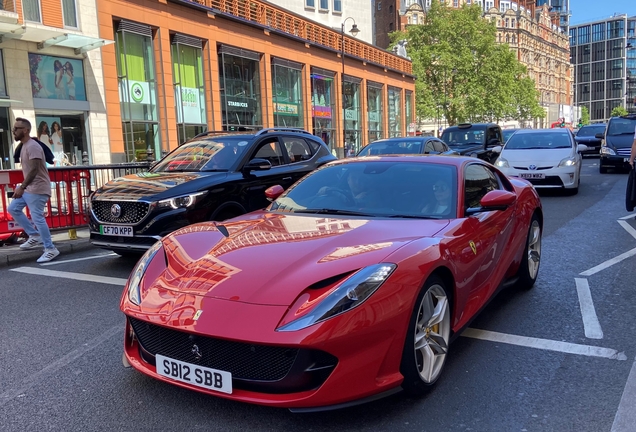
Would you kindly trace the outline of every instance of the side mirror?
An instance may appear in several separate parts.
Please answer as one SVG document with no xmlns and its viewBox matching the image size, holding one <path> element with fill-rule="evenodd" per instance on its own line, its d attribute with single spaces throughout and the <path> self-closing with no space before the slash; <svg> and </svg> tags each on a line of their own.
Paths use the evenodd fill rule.
<svg viewBox="0 0 636 432">
<path fill-rule="evenodd" d="M 503 148 L 501 145 L 498 145 L 494 147 L 490 150 L 494 153 L 501 153 L 501 152 Z"/>
<path fill-rule="evenodd" d="M 468 208 L 465 212 L 467 216 L 481 212 L 503 210 L 507 209 L 511 205 L 515 203 L 517 198 L 516 194 L 503 190 L 495 190 L 487 193 L 480 201 L 480 207 L 474 208 Z"/>
<path fill-rule="evenodd" d="M 247 173 L 253 171 L 263 171 L 271 169 L 272 167 L 271 163 L 267 159 L 256 158 L 251 160 L 243 167 L 242 171 Z"/>
<path fill-rule="evenodd" d="M 273 201 L 277 199 L 284 191 L 283 187 L 279 185 L 275 185 L 265 190 L 265 194 L 266 198 L 270 201 Z"/>
<path fill-rule="evenodd" d="M 595 138 L 599 139 L 603 139 L 605 138 L 605 134 L 603 133 L 597 133 L 596 135 L 595 133 Z"/>
<path fill-rule="evenodd" d="M 582 144 L 578 144 L 577 147 L 577 152 L 579 152 L 580 153 L 588 150 L 588 147 L 586 145 Z"/>
</svg>

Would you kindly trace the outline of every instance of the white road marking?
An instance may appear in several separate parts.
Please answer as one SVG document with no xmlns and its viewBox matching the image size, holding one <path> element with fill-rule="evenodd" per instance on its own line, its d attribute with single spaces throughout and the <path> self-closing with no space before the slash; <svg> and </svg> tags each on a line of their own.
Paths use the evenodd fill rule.
<svg viewBox="0 0 636 432">
<path fill-rule="evenodd" d="M 619 218 L 619 220 L 626 220 L 634 218 L 636 216 L 633 214 L 632 214 Z"/>
<path fill-rule="evenodd" d="M 543 339 L 501 333 L 478 329 L 468 328 L 462 334 L 462 336 L 483 340 L 533 348 L 579 355 L 604 358 L 615 360 L 628 360 L 625 354 L 616 350 L 607 348 Z"/>
<path fill-rule="evenodd" d="M 592 268 L 580 273 L 581 276 L 590 276 L 595 274 L 607 268 L 632 256 L 636 255 L 636 248 L 628 251 L 618 256 L 604 262 Z"/>
<path fill-rule="evenodd" d="M 103 258 L 110 257 L 117 257 L 118 255 L 114 253 L 110 253 L 106 254 L 103 254 L 97 255 L 81 258 L 72 259 L 59 261 L 54 261 L 46 263 L 40 264 L 42 266 L 49 266 L 61 264 L 66 263 L 82 261 L 87 260 Z"/>
<path fill-rule="evenodd" d="M 22 384 L 17 387 L 6 390 L 0 394 L 0 407 L 15 398 L 21 396 L 32 387 L 39 384 L 45 386 L 45 377 L 53 375 L 59 370 L 80 358 L 104 342 L 117 335 L 121 335 L 124 329 L 123 325 L 118 325 L 111 328 L 96 338 L 89 341 L 78 348 L 72 351 L 55 361 L 49 364 L 40 371 L 25 378 Z"/>
<path fill-rule="evenodd" d="M 75 280 L 93 282 L 124 286 L 127 280 L 128 279 L 102 276 L 97 276 L 85 274 L 61 271 L 48 270 L 46 269 L 31 267 L 18 267 L 20 268 L 11 269 L 11 271 L 29 274 L 60 278 L 71 279 Z"/>
<path fill-rule="evenodd" d="M 626 385 L 619 404 L 611 430 L 611 432 L 633 432 L 636 427 L 636 409 L 633 408 L 636 406 L 636 360 L 632 366 Z"/>
<path fill-rule="evenodd" d="M 624 220 L 619 220 L 618 223 L 631 235 L 636 239 L 636 229 L 635 229 L 628 223 Z"/>
<path fill-rule="evenodd" d="M 587 279 L 575 278 L 576 285 L 580 306 L 584 326 L 585 336 L 592 339 L 603 339 L 603 333 L 596 313 Z"/>
</svg>

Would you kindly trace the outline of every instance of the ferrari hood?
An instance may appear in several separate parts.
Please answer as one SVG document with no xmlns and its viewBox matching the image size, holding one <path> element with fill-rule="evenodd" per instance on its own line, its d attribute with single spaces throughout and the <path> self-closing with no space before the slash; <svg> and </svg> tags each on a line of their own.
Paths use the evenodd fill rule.
<svg viewBox="0 0 636 432">
<path fill-rule="evenodd" d="M 163 288 L 187 294 L 264 305 L 289 305 L 309 286 L 335 276 L 348 274 L 369 265 L 379 263 L 402 246 L 417 238 L 434 236 L 450 222 L 443 220 L 396 220 L 299 216 L 258 212 L 227 222 L 219 230 L 213 222 L 189 226 L 173 233 L 163 240 L 167 258 L 167 268 L 156 282 Z M 226 229 L 229 236 L 222 234 Z"/>
</svg>

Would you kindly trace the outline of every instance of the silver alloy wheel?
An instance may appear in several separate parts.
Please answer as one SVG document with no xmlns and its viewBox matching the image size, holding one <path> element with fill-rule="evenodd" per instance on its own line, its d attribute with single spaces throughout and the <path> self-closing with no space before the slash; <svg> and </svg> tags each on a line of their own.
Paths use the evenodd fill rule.
<svg viewBox="0 0 636 432">
<path fill-rule="evenodd" d="M 450 312 L 447 295 L 441 285 L 433 284 L 425 293 L 419 306 L 416 323 L 414 343 L 416 364 L 420 377 L 424 382 L 429 384 L 435 382 L 443 367 L 448 349 L 450 330 Z"/>
<path fill-rule="evenodd" d="M 528 243 L 527 257 L 528 261 L 528 274 L 531 279 L 535 280 L 537 276 L 540 264 L 541 250 L 541 228 L 538 221 L 534 219 L 531 224 Z"/>
</svg>

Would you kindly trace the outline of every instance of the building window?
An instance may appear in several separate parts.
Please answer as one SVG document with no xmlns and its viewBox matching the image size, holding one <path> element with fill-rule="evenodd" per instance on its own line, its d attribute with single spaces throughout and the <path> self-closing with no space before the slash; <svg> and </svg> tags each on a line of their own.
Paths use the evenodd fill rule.
<svg viewBox="0 0 636 432">
<path fill-rule="evenodd" d="M 610 39 L 616 38 L 620 38 L 624 37 L 624 33 L 625 27 L 624 29 L 625 22 L 622 20 L 618 20 L 616 21 L 612 21 L 607 23 L 607 38 Z"/>
<path fill-rule="evenodd" d="M 393 31 L 394 27 L 393 29 L 393 22 L 390 22 L 389 25 L 389 31 Z"/>
<path fill-rule="evenodd" d="M 457 8 L 459 6 L 458 4 L 458 0 L 453 0 L 453 7 Z"/>
<path fill-rule="evenodd" d="M 593 62 L 603 60 L 605 60 L 605 42 L 598 42 L 592 44 L 592 60 Z"/>
<path fill-rule="evenodd" d="M 323 10 L 328 10 L 329 8 L 329 0 L 319 0 L 320 9 Z"/>
<path fill-rule="evenodd" d="M 615 60 L 611 60 L 607 62 L 607 79 L 614 78 L 623 78 L 623 59 L 617 59 Z M 614 97 L 616 96 L 611 96 Z"/>
<path fill-rule="evenodd" d="M 155 155 L 160 154 L 160 140 L 157 108 L 156 77 L 152 33 L 151 28 L 139 24 L 121 21 L 118 26 L 115 39 L 115 44 L 119 86 L 119 92 L 125 148 L 125 156 L 127 161 L 145 160 L 147 149 L 153 150 Z"/>
<path fill-rule="evenodd" d="M 1 49 L 0 52 L 0 97 L 2 97 L 7 98 L 8 96 L 6 86 L 5 76 L 4 72 L 4 68 L 3 53 Z"/>
<path fill-rule="evenodd" d="M 305 7 L 310 8 L 315 8 L 315 0 L 305 0 Z"/>
<path fill-rule="evenodd" d="M 586 63 L 590 62 L 590 46 L 589 44 L 587 45 L 579 46 L 578 49 L 578 53 L 579 63 Z"/>
<path fill-rule="evenodd" d="M 333 12 L 336 13 L 342 13 L 342 0 L 333 0 Z"/>
<path fill-rule="evenodd" d="M 390 87 L 388 89 L 388 103 L 389 137 L 403 137 L 402 124 L 402 97 L 400 88 Z"/>
<path fill-rule="evenodd" d="M 623 80 L 612 80 L 607 83 L 606 96 L 607 99 L 613 99 L 620 98 L 626 93 L 623 89 Z"/>
<path fill-rule="evenodd" d="M 348 82 L 346 77 L 343 86 L 343 116 L 345 120 L 344 125 L 345 154 L 349 154 L 349 150 L 353 149 L 355 155 L 360 150 L 362 134 L 361 121 L 361 103 L 360 86 L 359 82 Z"/>
<path fill-rule="evenodd" d="M 172 52 L 173 73 L 178 136 L 180 144 L 207 130 L 207 124 L 205 100 L 205 89 L 203 75 L 203 69 L 202 42 L 197 39 L 175 34 L 173 38 Z"/>
<path fill-rule="evenodd" d="M 576 28 L 572 28 L 571 30 L 570 28 L 569 36 L 570 46 L 575 46 L 576 44 L 576 38 L 577 32 Z"/>
<path fill-rule="evenodd" d="M 418 24 L 418 15 L 416 14 L 415 13 L 412 17 L 412 23 L 416 25 Z"/>
<path fill-rule="evenodd" d="M 578 30 L 578 44 L 585 44 L 590 43 L 590 27 L 589 25 L 587 26 L 579 27 Z"/>
<path fill-rule="evenodd" d="M 333 119 L 332 115 L 335 111 L 335 106 L 333 89 L 335 73 L 317 68 L 311 68 L 311 75 L 312 114 L 313 120 L 313 134 L 320 137 L 329 147 L 334 152 L 333 147 L 335 143 L 333 141 L 334 131 Z"/>
<path fill-rule="evenodd" d="M 406 124 L 408 129 L 409 135 L 414 135 L 415 131 L 415 126 L 413 112 L 413 92 L 406 90 L 405 93 L 405 112 Z"/>
<path fill-rule="evenodd" d="M 24 19 L 27 21 L 37 22 L 41 22 L 40 4 L 38 0 L 22 0 L 23 13 Z"/>
<path fill-rule="evenodd" d="M 601 41 L 605 40 L 605 23 L 600 23 L 596 24 L 592 24 L 592 41 L 594 42 Z"/>
<path fill-rule="evenodd" d="M 368 136 L 368 142 L 370 143 L 380 139 L 384 138 L 383 131 L 383 85 L 381 84 L 368 81 L 367 84 L 367 115 L 369 135 Z"/>
<path fill-rule="evenodd" d="M 262 128 L 262 123 L 260 81 L 260 54 L 254 52 L 221 45 L 219 49 L 219 71 L 220 77 L 222 112 L 222 120 L 223 130 L 235 131 L 240 130 L 252 130 Z"/>
<path fill-rule="evenodd" d="M 63 19 L 65 27 L 78 28 L 77 15 L 75 0 L 62 0 L 63 12 Z"/>
<path fill-rule="evenodd" d="M 303 127 L 303 120 L 302 73 L 302 65 L 278 58 L 272 58 L 272 64 L 273 100 L 274 122 L 274 127 Z"/>
<path fill-rule="evenodd" d="M 624 39 L 617 39 L 615 40 L 607 41 L 607 50 L 606 59 L 613 59 L 622 58 L 624 53 Z"/>
<path fill-rule="evenodd" d="M 377 10 L 379 11 L 381 10 L 382 2 L 378 2 L 377 5 Z"/>
</svg>

